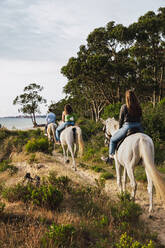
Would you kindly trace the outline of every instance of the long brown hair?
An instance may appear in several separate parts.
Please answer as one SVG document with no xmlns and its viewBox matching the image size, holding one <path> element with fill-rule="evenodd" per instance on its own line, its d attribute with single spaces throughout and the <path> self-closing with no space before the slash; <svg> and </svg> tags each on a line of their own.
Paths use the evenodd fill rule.
<svg viewBox="0 0 165 248">
<path fill-rule="evenodd" d="M 71 114 L 73 112 L 72 108 L 70 104 L 67 104 L 64 106 L 64 110 L 66 114 Z"/>
<path fill-rule="evenodd" d="M 128 111 L 128 113 L 132 116 L 141 116 L 142 114 L 142 110 L 139 103 L 137 98 L 134 92 L 135 91 L 129 90 L 127 90 L 125 94 L 126 103 Z"/>
</svg>

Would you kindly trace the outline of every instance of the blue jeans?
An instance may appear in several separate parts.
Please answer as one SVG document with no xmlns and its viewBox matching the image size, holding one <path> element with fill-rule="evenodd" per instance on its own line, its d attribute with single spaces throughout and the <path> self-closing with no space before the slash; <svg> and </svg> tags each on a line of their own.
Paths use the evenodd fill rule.
<svg viewBox="0 0 165 248">
<path fill-rule="evenodd" d="M 119 129 L 118 130 L 111 138 L 110 141 L 109 149 L 109 153 L 110 155 L 115 154 L 116 147 L 118 142 L 125 137 L 128 130 L 128 129 L 135 128 L 135 127 L 139 128 L 140 131 L 143 131 L 142 127 L 140 122 L 125 122 L 123 126 Z"/>
<path fill-rule="evenodd" d="M 74 122 L 68 122 L 70 121 L 66 122 L 65 122 L 61 124 L 61 125 L 57 127 L 56 132 L 56 140 L 59 141 L 60 141 L 60 134 L 63 129 L 68 125 L 74 125 Z"/>
</svg>

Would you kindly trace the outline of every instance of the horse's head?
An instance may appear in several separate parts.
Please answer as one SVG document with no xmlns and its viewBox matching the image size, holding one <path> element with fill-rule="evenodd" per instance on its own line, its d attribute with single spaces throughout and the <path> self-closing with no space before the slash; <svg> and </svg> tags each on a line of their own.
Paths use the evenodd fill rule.
<svg viewBox="0 0 165 248">
<path fill-rule="evenodd" d="M 106 120 L 101 119 L 101 120 L 103 124 L 104 125 L 103 130 L 105 134 L 105 138 L 104 143 L 105 145 L 109 145 L 110 139 L 110 138 L 118 128 L 119 126 L 118 120 L 117 122 L 114 118 L 109 118 Z"/>
</svg>

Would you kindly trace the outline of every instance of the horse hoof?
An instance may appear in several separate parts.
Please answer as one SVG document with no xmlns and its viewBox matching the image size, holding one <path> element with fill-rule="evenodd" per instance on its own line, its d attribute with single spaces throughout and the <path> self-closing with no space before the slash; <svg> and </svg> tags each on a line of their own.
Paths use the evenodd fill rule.
<svg viewBox="0 0 165 248">
<path fill-rule="evenodd" d="M 69 158 L 67 161 L 66 159 L 66 163 L 69 163 L 70 162 Z"/>
</svg>

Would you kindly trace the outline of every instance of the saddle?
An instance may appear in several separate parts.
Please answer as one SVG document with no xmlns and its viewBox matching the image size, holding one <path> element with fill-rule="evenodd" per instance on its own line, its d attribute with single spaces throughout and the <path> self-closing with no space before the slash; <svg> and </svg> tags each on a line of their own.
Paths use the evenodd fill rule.
<svg viewBox="0 0 165 248">
<path fill-rule="evenodd" d="M 116 150 L 118 150 L 119 147 L 126 137 L 127 137 L 133 134 L 138 133 L 142 133 L 144 132 L 140 130 L 140 129 L 136 127 L 134 128 L 128 129 L 128 130 L 124 138 L 120 140 L 117 144 Z"/>
</svg>

